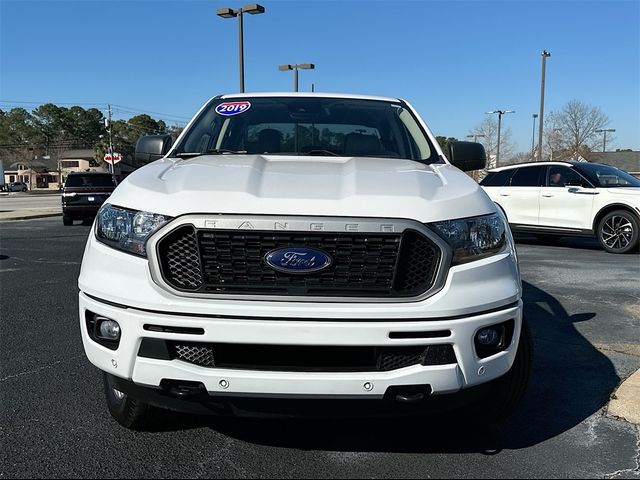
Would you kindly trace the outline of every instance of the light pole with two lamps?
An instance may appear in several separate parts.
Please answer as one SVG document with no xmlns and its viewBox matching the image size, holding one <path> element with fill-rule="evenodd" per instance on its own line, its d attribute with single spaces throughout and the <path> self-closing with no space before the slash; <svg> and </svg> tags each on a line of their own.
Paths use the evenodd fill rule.
<svg viewBox="0 0 640 480">
<path fill-rule="evenodd" d="M 217 9 L 216 14 L 223 18 L 233 18 L 237 17 L 239 21 L 239 59 L 240 81 L 240 93 L 245 93 L 244 70 L 244 58 L 243 35 L 243 13 L 248 13 L 253 15 L 265 13 L 265 8 L 258 4 L 250 4 L 238 9 L 224 8 Z"/>
<path fill-rule="evenodd" d="M 278 67 L 280 71 L 285 71 L 294 70 L 294 92 L 298 92 L 298 69 L 315 69 L 315 64 L 297 64 L 293 65 L 289 64 L 281 65 Z"/>
<path fill-rule="evenodd" d="M 617 130 L 613 129 L 599 129 L 594 131 L 597 133 L 602 133 L 604 134 L 603 143 L 603 152 L 606 152 L 606 144 L 607 132 L 614 132 Z"/>
<path fill-rule="evenodd" d="M 500 145 L 501 137 L 501 121 L 502 115 L 509 113 L 515 113 L 515 111 L 507 110 L 493 110 L 495 111 L 485 112 L 487 114 L 498 114 L 498 132 L 496 158 L 495 167 L 499 166 Z"/>
<path fill-rule="evenodd" d="M 487 137 L 483 134 L 470 134 L 465 137 L 470 138 L 474 139 L 473 140 L 473 142 L 477 142 L 477 138 L 484 137 L 482 138 Z"/>
</svg>

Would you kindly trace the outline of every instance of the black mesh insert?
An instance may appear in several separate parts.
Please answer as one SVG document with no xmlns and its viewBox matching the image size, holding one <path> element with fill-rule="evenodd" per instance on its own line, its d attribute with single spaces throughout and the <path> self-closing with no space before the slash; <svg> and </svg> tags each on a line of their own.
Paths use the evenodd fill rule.
<svg viewBox="0 0 640 480">
<path fill-rule="evenodd" d="M 170 358 L 177 359 L 203 367 L 215 368 L 267 371 L 353 372 L 360 371 L 389 371 L 416 365 L 444 365 L 457 363 L 452 345 L 410 346 L 403 347 L 319 346 L 300 346 L 196 343 L 176 342 L 167 342 Z"/>
<path fill-rule="evenodd" d="M 159 241 L 157 251 L 163 276 L 168 284 L 180 291 L 205 293 L 316 296 L 406 297 L 419 295 L 432 287 L 441 257 L 441 249 L 429 239 L 414 230 L 401 233 L 363 233 L 196 230 L 191 224 L 177 228 Z M 264 258 L 271 250 L 285 247 L 308 247 L 322 250 L 333 258 L 332 266 L 325 270 L 306 274 L 293 274 L 276 271 L 267 265 Z"/>
<path fill-rule="evenodd" d="M 398 264 L 398 271 L 402 273 L 396 278 L 396 289 L 405 294 L 417 295 L 425 291 L 425 285 L 432 285 L 434 281 L 440 257 L 440 249 L 427 238 L 415 231 L 410 230 L 405 232 Z"/>
<path fill-rule="evenodd" d="M 203 280 L 199 253 L 195 235 L 195 231 L 193 226 L 187 225 L 179 228 L 168 234 L 162 241 L 162 245 L 159 250 L 159 254 L 160 262 L 165 279 L 170 285 L 179 290 L 198 290 L 202 285 Z"/>
</svg>

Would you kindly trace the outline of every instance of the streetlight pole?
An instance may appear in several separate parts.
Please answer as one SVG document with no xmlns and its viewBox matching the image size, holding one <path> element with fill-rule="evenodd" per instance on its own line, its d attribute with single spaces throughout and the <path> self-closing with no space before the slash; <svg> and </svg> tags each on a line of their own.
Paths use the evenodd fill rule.
<svg viewBox="0 0 640 480">
<path fill-rule="evenodd" d="M 471 134 L 466 136 L 468 138 L 473 138 L 473 142 L 477 142 L 477 138 L 484 137 L 486 136 L 483 134 Z"/>
<path fill-rule="evenodd" d="M 531 158 L 533 162 L 535 159 L 535 127 L 537 116 L 539 115 L 534 113 L 532 116 L 533 116 L 533 121 L 532 140 Z"/>
<path fill-rule="evenodd" d="M 543 123 L 544 107 L 545 81 L 546 69 L 546 58 L 551 56 L 551 53 L 543 49 L 542 56 L 542 66 L 541 89 L 541 96 L 539 118 L 540 118 L 539 123 L 538 146 L 538 161 L 542 161 L 542 151 L 543 133 L 543 129 L 544 121 Z"/>
<path fill-rule="evenodd" d="M 294 92 L 299 92 L 298 75 L 298 69 L 315 69 L 315 64 L 297 64 L 293 65 L 289 64 L 285 64 L 283 65 L 279 65 L 278 70 L 283 71 L 294 70 Z"/>
<path fill-rule="evenodd" d="M 484 112 L 487 114 L 498 114 L 498 134 L 497 143 L 496 160 L 495 167 L 499 166 L 500 147 L 501 135 L 501 119 L 502 115 L 509 113 L 515 113 L 515 111 L 507 110 L 496 110 L 489 112 Z"/>
<path fill-rule="evenodd" d="M 613 129 L 599 129 L 594 131 L 597 133 L 602 133 L 604 134 L 603 143 L 603 153 L 606 152 L 606 144 L 607 132 L 614 132 L 617 130 Z"/>
<path fill-rule="evenodd" d="M 248 13 L 253 15 L 265 13 L 265 8 L 258 4 L 250 4 L 238 9 L 222 8 L 217 9 L 216 14 L 222 18 L 233 18 L 238 17 L 239 27 L 239 65 L 240 87 L 240 93 L 245 93 L 244 64 L 244 53 L 243 30 L 243 13 Z"/>
</svg>

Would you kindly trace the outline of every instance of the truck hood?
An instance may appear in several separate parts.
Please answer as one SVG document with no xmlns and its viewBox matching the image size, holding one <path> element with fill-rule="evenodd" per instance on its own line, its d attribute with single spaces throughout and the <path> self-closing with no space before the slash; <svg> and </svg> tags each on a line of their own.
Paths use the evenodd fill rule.
<svg viewBox="0 0 640 480">
<path fill-rule="evenodd" d="M 407 218 L 427 222 L 487 214 L 495 211 L 495 206 L 474 180 L 449 164 L 428 165 L 408 160 L 382 158 L 257 155 L 205 155 L 191 159 L 162 159 L 135 171 L 115 191 L 107 202 L 121 207 L 154 212 L 174 217 L 190 213 L 372 217 L 385 218 Z"/>
</svg>

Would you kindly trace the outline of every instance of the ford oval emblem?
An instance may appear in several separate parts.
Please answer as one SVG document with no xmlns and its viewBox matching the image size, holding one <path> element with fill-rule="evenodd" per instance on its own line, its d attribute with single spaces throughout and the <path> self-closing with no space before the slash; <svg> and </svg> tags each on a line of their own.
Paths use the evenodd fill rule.
<svg viewBox="0 0 640 480">
<path fill-rule="evenodd" d="M 333 260 L 327 253 L 322 250 L 304 247 L 287 247 L 273 250 L 266 254 L 264 258 L 267 264 L 272 268 L 278 271 L 286 273 L 297 273 L 302 274 L 316 272 L 326 269 L 332 264 Z"/>
</svg>

